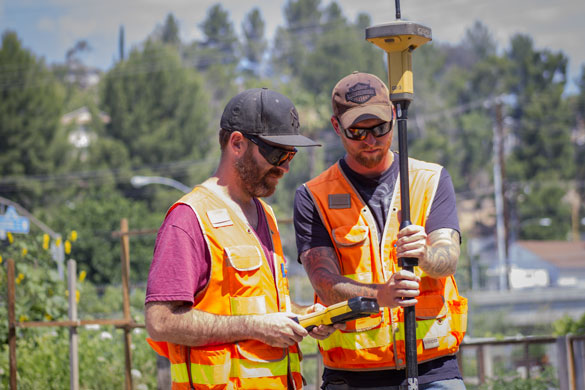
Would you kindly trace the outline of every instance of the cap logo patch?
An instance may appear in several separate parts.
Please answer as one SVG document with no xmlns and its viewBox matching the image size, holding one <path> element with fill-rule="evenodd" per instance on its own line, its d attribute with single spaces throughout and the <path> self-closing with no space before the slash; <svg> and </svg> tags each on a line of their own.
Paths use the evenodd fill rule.
<svg viewBox="0 0 585 390">
<path fill-rule="evenodd" d="M 299 128 L 299 118 L 298 113 L 294 107 L 290 110 L 291 124 L 295 130 Z"/>
<path fill-rule="evenodd" d="M 363 83 L 359 82 L 349 88 L 349 89 L 345 96 L 346 101 L 352 102 L 358 104 L 362 104 L 368 101 L 377 94 L 376 93 L 375 89 L 368 84 Z"/>
</svg>

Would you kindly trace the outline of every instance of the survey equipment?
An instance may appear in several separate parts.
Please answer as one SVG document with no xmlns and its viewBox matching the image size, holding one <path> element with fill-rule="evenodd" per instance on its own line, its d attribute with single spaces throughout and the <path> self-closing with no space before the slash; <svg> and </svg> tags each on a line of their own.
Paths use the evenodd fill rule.
<svg viewBox="0 0 585 390">
<path fill-rule="evenodd" d="M 407 114 L 410 103 L 414 97 L 412 62 L 412 53 L 415 49 L 431 40 L 431 29 L 417 23 L 401 20 L 400 0 L 395 0 L 396 14 L 396 21 L 366 28 L 366 39 L 387 52 L 390 99 L 396 108 L 398 128 L 401 209 L 401 222 L 400 229 L 410 225 L 410 205 L 408 167 L 407 132 Z M 407 385 L 403 387 L 409 390 L 418 390 L 418 370 L 416 336 L 416 325 L 415 306 L 404 308 L 405 328 L 406 366 Z M 414 267 L 418 265 L 418 258 L 400 258 L 398 260 L 400 268 L 413 272 Z"/>
<path fill-rule="evenodd" d="M 342 302 L 329 306 L 325 310 L 297 317 L 296 319 L 299 324 L 310 332 L 315 326 L 322 325 L 329 325 L 346 322 L 379 313 L 379 306 L 376 299 L 358 296 Z"/>
</svg>

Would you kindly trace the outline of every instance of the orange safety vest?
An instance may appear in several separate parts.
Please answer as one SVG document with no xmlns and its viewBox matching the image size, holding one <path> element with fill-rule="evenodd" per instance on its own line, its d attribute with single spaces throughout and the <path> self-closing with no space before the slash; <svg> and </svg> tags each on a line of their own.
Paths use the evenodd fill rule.
<svg viewBox="0 0 585 390">
<path fill-rule="evenodd" d="M 337 254 L 342 276 L 364 283 L 384 283 L 399 269 L 394 247 L 399 229 L 400 191 L 399 177 L 396 181 L 388 216 L 382 237 L 378 233 L 374 216 L 353 186 L 343 173 L 338 163 L 305 184 L 328 231 Z M 405 367 L 404 308 L 384 308 L 376 315 L 348 322 L 345 330 L 337 330 L 329 338 L 318 342 L 325 366 L 333 369 L 350 370 L 400 369 Z M 419 362 L 428 361 L 442 356 L 455 354 L 465 334 L 467 321 L 467 300 L 459 295 L 453 276 L 437 279 L 428 276 L 419 267 L 415 267 L 415 273 L 421 277 L 420 292 L 416 306 L 416 319 L 417 353 Z M 409 158 L 409 173 L 411 204 L 411 223 L 424 227 L 437 188 L 442 166 Z"/>
<path fill-rule="evenodd" d="M 187 204 L 194 210 L 200 223 L 211 257 L 211 272 L 208 284 L 195 298 L 193 308 L 219 315 L 251 315 L 290 311 L 291 306 L 282 248 L 275 217 L 270 206 L 261 200 L 272 239 L 274 251 L 274 276 L 255 233 L 234 211 L 204 186 L 197 186 L 177 202 L 169 211 L 178 204 Z M 153 349 L 170 360 L 173 390 L 189 390 L 191 381 L 196 390 L 237 389 L 287 389 L 290 382 L 295 390 L 302 388 L 302 378 L 300 370 L 301 351 L 297 344 L 288 348 L 276 348 L 255 340 L 246 340 L 229 344 L 195 347 L 189 347 L 168 342 L 155 342 L 148 338 Z"/>
</svg>

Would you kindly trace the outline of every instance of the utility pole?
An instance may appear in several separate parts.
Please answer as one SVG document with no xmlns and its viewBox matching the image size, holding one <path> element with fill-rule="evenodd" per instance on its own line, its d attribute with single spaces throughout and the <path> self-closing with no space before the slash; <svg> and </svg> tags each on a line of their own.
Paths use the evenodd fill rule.
<svg viewBox="0 0 585 390">
<path fill-rule="evenodd" d="M 125 56 L 124 51 L 124 27 L 125 26 L 121 25 L 119 31 L 119 60 L 120 62 L 123 61 Z"/>
<path fill-rule="evenodd" d="M 499 274 L 499 291 L 509 290 L 508 240 L 505 205 L 504 198 L 504 179 L 505 175 L 503 151 L 503 119 L 501 98 L 499 96 L 496 100 L 495 110 L 496 122 L 493 134 L 493 158 L 494 190 L 496 214 L 496 233 L 497 249 L 500 273 Z"/>
</svg>

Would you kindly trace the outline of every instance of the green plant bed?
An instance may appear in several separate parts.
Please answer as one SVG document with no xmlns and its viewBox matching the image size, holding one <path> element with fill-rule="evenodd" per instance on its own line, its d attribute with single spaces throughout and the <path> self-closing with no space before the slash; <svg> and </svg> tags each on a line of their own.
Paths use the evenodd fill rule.
<svg viewBox="0 0 585 390">
<path fill-rule="evenodd" d="M 17 338 L 18 389 L 47 389 L 62 390 L 70 387 L 69 338 L 69 329 L 28 329 L 26 338 Z M 109 326 L 78 328 L 79 385 L 81 390 L 107 390 L 124 388 L 124 380 L 125 356 L 122 330 Z M 156 389 L 156 361 L 155 354 L 145 340 L 145 331 L 136 328 L 132 335 L 132 375 L 134 388 L 138 390 Z M 0 388 L 9 389 L 8 348 L 4 343 L 0 357 L 0 367 L 5 368 L 0 371 Z"/>
</svg>

